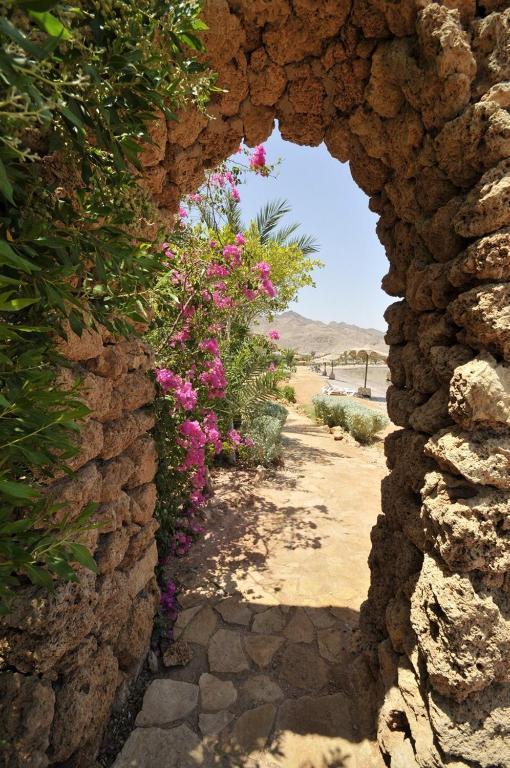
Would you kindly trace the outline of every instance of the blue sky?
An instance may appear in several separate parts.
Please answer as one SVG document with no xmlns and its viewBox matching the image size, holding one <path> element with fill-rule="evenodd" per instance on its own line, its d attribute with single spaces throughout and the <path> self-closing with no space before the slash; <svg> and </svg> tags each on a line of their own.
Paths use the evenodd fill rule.
<svg viewBox="0 0 510 768">
<path fill-rule="evenodd" d="M 291 308 L 303 315 L 316 320 L 344 322 L 385 330 L 383 312 L 391 301 L 380 287 L 381 278 L 387 272 L 387 259 L 375 232 L 377 216 L 368 210 L 368 197 L 354 184 L 347 164 L 342 164 L 330 156 L 324 144 L 316 148 L 298 146 L 283 140 L 276 128 L 271 137 L 265 144 L 268 164 L 283 159 L 276 171 L 277 178 L 261 178 L 249 173 L 245 182 L 240 188 L 243 217 L 247 220 L 253 217 L 264 203 L 274 198 L 284 198 L 291 204 L 292 210 L 289 219 L 301 222 L 303 231 L 314 236 L 321 244 L 319 256 L 326 266 L 315 273 L 316 288 L 304 288 Z"/>
</svg>

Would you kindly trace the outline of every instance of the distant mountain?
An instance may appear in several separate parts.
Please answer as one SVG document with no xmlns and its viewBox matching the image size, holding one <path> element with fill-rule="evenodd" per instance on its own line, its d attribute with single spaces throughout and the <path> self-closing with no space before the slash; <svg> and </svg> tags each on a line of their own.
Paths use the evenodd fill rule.
<svg viewBox="0 0 510 768">
<path fill-rule="evenodd" d="M 265 333 L 271 329 L 277 330 L 280 334 L 279 346 L 293 348 L 299 353 L 308 354 L 315 351 L 316 356 L 340 353 L 347 350 L 362 349 L 373 350 L 387 355 L 388 348 L 384 341 L 384 333 L 376 329 L 370 328 L 363 328 L 343 322 L 333 322 L 326 323 L 309 319 L 293 311 L 287 311 L 275 317 L 271 323 L 266 320 L 260 321 L 254 329 L 256 332 Z"/>
</svg>

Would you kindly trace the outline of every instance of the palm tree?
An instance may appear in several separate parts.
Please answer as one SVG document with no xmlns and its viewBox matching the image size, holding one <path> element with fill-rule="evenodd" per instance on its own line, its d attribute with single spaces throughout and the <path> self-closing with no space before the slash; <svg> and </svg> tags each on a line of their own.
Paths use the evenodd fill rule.
<svg viewBox="0 0 510 768">
<path fill-rule="evenodd" d="M 295 222 L 278 228 L 283 218 L 290 213 L 291 208 L 288 202 L 282 198 L 269 202 L 260 210 L 255 219 L 249 226 L 257 229 L 261 243 L 265 244 L 272 241 L 279 245 L 296 246 L 306 256 L 318 252 L 320 244 L 312 237 L 305 234 L 294 236 L 301 224 Z M 232 220 L 236 223 L 241 223 L 239 210 L 239 218 Z M 232 207 L 239 208 L 239 204 L 234 202 Z"/>
</svg>

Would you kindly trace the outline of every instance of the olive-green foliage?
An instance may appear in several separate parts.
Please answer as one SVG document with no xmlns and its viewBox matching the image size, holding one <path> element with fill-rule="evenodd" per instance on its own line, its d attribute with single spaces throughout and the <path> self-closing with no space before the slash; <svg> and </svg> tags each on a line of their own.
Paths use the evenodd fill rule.
<svg viewBox="0 0 510 768">
<path fill-rule="evenodd" d="M 66 317 L 75 333 L 100 321 L 116 333 L 128 333 L 131 322 L 144 317 L 144 296 L 161 264 L 157 250 L 135 237 L 141 220 L 150 213 L 150 203 L 134 181 L 140 144 L 147 138 L 147 122 L 160 110 L 171 120 L 176 108 L 191 100 L 202 103 L 211 88 L 211 76 L 193 59 L 194 51 L 203 50 L 197 35 L 203 28 L 198 1 L 161 2 L 157 0 L 86 0 L 78 4 L 38 0 L 2 4 L 0 14 L 0 313 L 0 609 L 23 576 L 50 587 L 53 575 L 73 578 L 73 561 L 94 568 L 93 559 L 76 543 L 92 510 L 74 522 L 63 518 L 45 504 L 33 476 L 49 476 L 75 452 L 69 436 L 86 413 L 75 392 L 66 394 L 55 387 L 53 371 L 57 361 L 52 337 Z"/>
<path fill-rule="evenodd" d="M 296 399 L 295 388 L 288 384 L 281 387 L 280 390 L 281 395 L 287 402 L 291 403 L 295 403 Z"/>
<path fill-rule="evenodd" d="M 282 452 L 281 435 L 283 427 L 287 417 L 287 410 L 282 406 L 276 403 L 266 403 L 257 410 L 256 414 L 249 423 L 246 430 L 246 435 L 253 440 L 254 445 L 246 451 L 246 456 L 251 463 L 266 466 L 273 464 L 280 456 Z"/>
<path fill-rule="evenodd" d="M 386 416 L 362 405 L 349 398 L 334 396 L 316 396 L 313 400 L 315 418 L 330 427 L 339 426 L 345 429 L 357 440 L 361 443 L 368 443 L 372 441 L 377 432 L 383 429 L 389 422 Z"/>
</svg>

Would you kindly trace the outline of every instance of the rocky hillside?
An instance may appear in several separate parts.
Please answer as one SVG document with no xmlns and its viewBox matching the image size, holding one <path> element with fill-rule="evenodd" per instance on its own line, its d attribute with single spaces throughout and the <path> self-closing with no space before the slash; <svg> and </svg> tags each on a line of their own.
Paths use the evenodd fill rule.
<svg viewBox="0 0 510 768">
<path fill-rule="evenodd" d="M 354 349 L 370 349 L 386 354 L 388 349 L 384 341 L 384 332 L 371 328 L 363 328 L 342 322 L 334 322 L 326 323 L 309 319 L 293 311 L 288 311 L 278 316 L 271 322 L 264 320 L 259 323 L 254 330 L 264 333 L 271 329 L 276 329 L 280 334 L 279 346 L 292 348 L 301 353 L 308 353 L 315 352 L 317 356 L 331 353 L 335 354 Z"/>
</svg>

